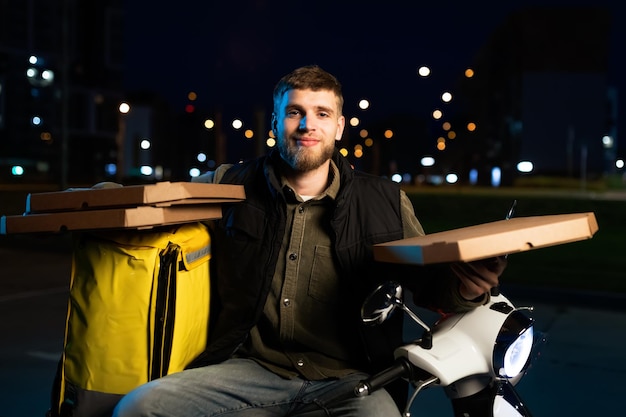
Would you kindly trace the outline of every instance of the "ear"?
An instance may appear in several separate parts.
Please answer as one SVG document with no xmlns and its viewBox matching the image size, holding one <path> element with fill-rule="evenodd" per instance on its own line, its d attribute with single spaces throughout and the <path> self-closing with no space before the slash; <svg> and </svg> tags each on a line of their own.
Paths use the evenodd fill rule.
<svg viewBox="0 0 626 417">
<path fill-rule="evenodd" d="M 345 127 L 345 116 L 341 115 L 338 119 L 337 124 L 337 131 L 335 137 L 335 141 L 339 141 L 343 138 L 342 137 Z"/>
</svg>

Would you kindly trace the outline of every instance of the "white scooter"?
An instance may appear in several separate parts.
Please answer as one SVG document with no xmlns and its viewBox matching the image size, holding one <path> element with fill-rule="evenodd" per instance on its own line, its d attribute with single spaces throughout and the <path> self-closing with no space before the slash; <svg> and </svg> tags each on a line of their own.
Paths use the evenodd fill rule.
<svg viewBox="0 0 626 417">
<path fill-rule="evenodd" d="M 530 413 L 513 387 L 523 376 L 529 364 L 533 346 L 533 319 L 525 314 L 533 308 L 517 308 L 503 295 L 494 290 L 489 303 L 462 314 L 455 314 L 443 317 L 430 327 L 404 304 L 402 287 L 394 282 L 388 282 L 378 287 L 364 302 L 362 308 L 362 319 L 364 323 L 374 325 L 382 323 L 389 318 L 396 308 L 400 308 L 425 330 L 420 339 L 395 349 L 396 362 L 393 366 L 361 382 L 355 389 L 355 396 L 365 396 L 399 378 L 407 379 L 415 387 L 404 412 L 404 416 L 410 416 L 410 408 L 417 395 L 428 387 L 442 387 L 452 404 L 455 417 L 529 417 Z"/>
</svg>

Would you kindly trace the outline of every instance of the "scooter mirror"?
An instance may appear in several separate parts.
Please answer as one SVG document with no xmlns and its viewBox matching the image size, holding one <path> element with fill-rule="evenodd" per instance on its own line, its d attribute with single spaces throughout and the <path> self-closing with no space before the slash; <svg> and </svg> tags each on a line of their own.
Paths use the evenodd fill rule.
<svg viewBox="0 0 626 417">
<path fill-rule="evenodd" d="M 373 291 L 365 300 L 362 305 L 361 312 L 361 316 L 363 323 L 370 325 L 377 325 L 382 323 L 387 320 L 398 306 L 402 306 L 403 289 L 400 284 L 390 281 L 382 284 Z"/>
</svg>

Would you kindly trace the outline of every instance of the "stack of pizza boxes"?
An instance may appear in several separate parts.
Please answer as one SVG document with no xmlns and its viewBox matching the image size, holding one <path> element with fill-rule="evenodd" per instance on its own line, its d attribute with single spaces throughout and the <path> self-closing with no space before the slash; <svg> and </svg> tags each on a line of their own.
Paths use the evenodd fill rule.
<svg viewBox="0 0 626 417">
<path fill-rule="evenodd" d="M 33 233 L 109 229 L 148 229 L 160 226 L 221 218 L 221 203 L 242 201 L 245 197 L 243 186 L 237 185 L 196 183 L 188 182 L 160 182 L 155 184 L 123 186 L 110 183 L 89 188 L 70 189 L 58 192 L 33 193 L 28 196 L 26 203 L 26 210 L 23 215 L 3 216 L 0 223 L 0 234 Z"/>
</svg>

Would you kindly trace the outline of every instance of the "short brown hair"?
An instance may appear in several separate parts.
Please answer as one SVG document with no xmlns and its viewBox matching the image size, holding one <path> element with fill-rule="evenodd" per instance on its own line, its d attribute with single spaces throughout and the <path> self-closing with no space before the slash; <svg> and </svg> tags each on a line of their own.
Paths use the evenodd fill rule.
<svg viewBox="0 0 626 417">
<path fill-rule="evenodd" d="M 343 100 L 342 88 L 337 78 L 317 65 L 308 65 L 296 69 L 290 73 L 282 77 L 277 84 L 274 89 L 273 95 L 274 109 L 277 110 L 277 106 L 286 92 L 293 89 L 309 89 L 314 91 L 325 90 L 331 91 L 337 96 L 338 110 L 340 115 L 342 114 Z"/>
</svg>

